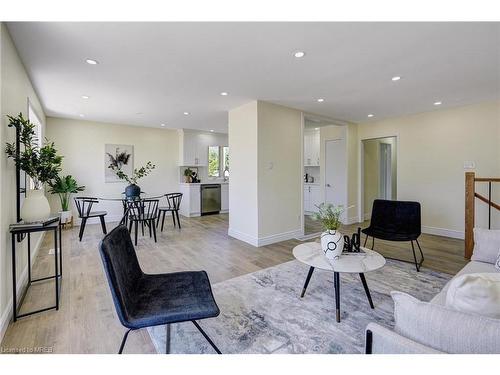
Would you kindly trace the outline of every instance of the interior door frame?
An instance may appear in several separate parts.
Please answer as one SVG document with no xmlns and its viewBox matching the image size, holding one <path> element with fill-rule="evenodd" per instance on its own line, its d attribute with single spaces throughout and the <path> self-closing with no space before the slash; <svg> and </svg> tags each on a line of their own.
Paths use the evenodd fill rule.
<svg viewBox="0 0 500 375">
<path fill-rule="evenodd" d="M 300 156 L 300 171 L 299 175 L 300 181 L 300 205 L 301 209 L 299 215 L 301 236 L 305 236 L 305 229 L 304 196 L 304 176 L 303 178 L 304 170 L 304 150 L 305 144 L 304 140 L 305 122 L 305 117 L 304 112 L 301 112 L 301 118 L 300 137 L 301 141 Z"/>
<path fill-rule="evenodd" d="M 323 195 L 323 202 L 327 202 L 326 198 L 327 198 L 326 182 L 327 162 L 327 143 L 331 141 L 344 141 L 345 148 L 344 153 L 345 151 L 345 171 L 344 175 L 345 191 L 345 195 L 343 201 L 344 208 L 346 209 L 345 214 L 345 225 L 349 224 L 350 220 L 348 216 L 348 163 L 347 140 L 347 133 L 344 138 L 340 138 L 324 139 L 324 168 Z"/>
<path fill-rule="evenodd" d="M 400 175 L 400 156 L 399 133 L 390 133 L 386 134 L 382 133 L 382 134 L 376 136 L 364 137 L 359 139 L 358 150 L 358 182 L 359 180 L 358 189 L 358 222 L 362 223 L 365 221 L 364 214 L 364 141 L 392 137 L 396 138 L 396 201 L 399 195 L 400 189 L 400 185 L 398 176 Z"/>
<path fill-rule="evenodd" d="M 392 144 L 388 143 L 380 142 L 379 147 L 380 158 L 379 163 L 380 174 L 383 178 L 380 179 L 379 184 L 380 193 L 384 192 L 378 196 L 382 196 L 385 200 L 389 195 L 389 199 L 392 199 Z"/>
</svg>

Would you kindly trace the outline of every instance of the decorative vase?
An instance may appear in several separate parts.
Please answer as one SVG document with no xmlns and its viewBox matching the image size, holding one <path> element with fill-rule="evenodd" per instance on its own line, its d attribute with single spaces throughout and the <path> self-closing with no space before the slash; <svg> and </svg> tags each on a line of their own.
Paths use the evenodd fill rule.
<svg viewBox="0 0 500 375">
<path fill-rule="evenodd" d="M 141 190 L 139 186 L 135 184 L 131 184 L 126 187 L 125 192 L 126 197 L 129 198 L 139 197 L 141 192 Z"/>
<path fill-rule="evenodd" d="M 70 221 L 72 217 L 72 213 L 69 209 L 68 211 L 61 211 L 59 212 L 60 216 L 60 219 L 62 224 L 66 223 Z"/>
<path fill-rule="evenodd" d="M 321 233 L 321 246 L 324 253 L 326 257 L 329 261 L 333 261 L 339 258 L 342 253 L 344 246 L 344 238 L 342 234 L 337 230 L 329 230 Z"/>
<path fill-rule="evenodd" d="M 31 222 L 36 221 L 43 220 L 47 219 L 50 215 L 50 208 L 49 203 L 47 199 L 44 194 L 44 191 L 40 189 L 32 190 L 31 189 L 27 191 L 27 195 L 23 203 L 21 210 L 21 218 L 26 222 Z"/>
</svg>

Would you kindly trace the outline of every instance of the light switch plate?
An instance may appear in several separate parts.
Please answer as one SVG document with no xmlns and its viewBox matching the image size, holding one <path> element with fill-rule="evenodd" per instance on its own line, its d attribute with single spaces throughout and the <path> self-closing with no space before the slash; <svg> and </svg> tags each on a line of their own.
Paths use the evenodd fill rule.
<svg viewBox="0 0 500 375">
<path fill-rule="evenodd" d="M 475 169 L 475 162 L 473 161 L 464 161 L 463 166 L 464 169 Z"/>
</svg>

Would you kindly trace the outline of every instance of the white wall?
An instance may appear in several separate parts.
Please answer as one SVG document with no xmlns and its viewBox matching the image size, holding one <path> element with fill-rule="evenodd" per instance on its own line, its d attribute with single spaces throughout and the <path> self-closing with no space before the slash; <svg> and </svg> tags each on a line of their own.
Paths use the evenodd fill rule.
<svg viewBox="0 0 500 375">
<path fill-rule="evenodd" d="M 258 147 L 257 128 L 258 124 L 257 107 L 257 102 L 255 101 L 229 111 L 228 137 L 231 156 L 231 172 L 229 188 L 229 205 L 230 209 L 229 222 L 229 235 L 255 245 L 258 240 L 258 204 L 257 195 L 258 164 L 257 153 Z"/>
<path fill-rule="evenodd" d="M 12 160 L 8 160 L 3 150 L 5 142 L 15 142 L 15 130 L 7 127 L 8 121 L 6 115 L 16 115 L 22 112 L 27 119 L 27 107 L 28 99 L 42 122 L 42 136 L 45 131 L 45 116 L 40 103 L 5 25 L 1 23 L 0 28 L 0 87 L 0 110 L 1 114 L 0 127 L 0 142 L 2 149 L 0 160 L 0 260 L 0 342 L 11 317 L 12 307 L 12 295 L 11 252 L 10 235 L 8 231 L 9 224 L 16 221 L 16 173 L 15 166 Z M 16 261 L 17 266 L 16 273 L 18 277 L 18 290 L 24 287 L 27 276 L 27 255 L 26 240 L 18 246 Z M 34 260 L 42 235 L 32 235 L 32 245 L 34 250 L 32 254 Z"/>
<path fill-rule="evenodd" d="M 75 177 L 79 184 L 87 186 L 82 195 L 110 198 L 119 197 L 127 185 L 127 182 L 105 183 L 104 174 L 105 169 L 104 158 L 104 150 L 105 144 L 125 144 L 134 146 L 134 169 L 144 165 L 150 160 L 156 167 L 149 176 L 139 180 L 138 184 L 142 190 L 151 195 L 162 194 L 179 191 L 178 144 L 177 130 L 148 128 L 113 124 L 47 117 L 47 136 L 54 141 L 63 159 L 63 174 L 70 174 Z M 105 221 L 115 221 L 120 219 L 123 212 L 121 202 L 103 202 L 96 206 L 96 209 L 109 211 Z M 56 196 L 52 196 L 49 200 L 53 211 L 60 211 L 59 201 Z M 76 211 L 72 201 L 73 211 L 76 216 Z"/>
<path fill-rule="evenodd" d="M 398 136 L 398 153 L 397 168 L 398 182 L 397 191 L 399 200 L 416 200 L 422 203 L 422 220 L 423 230 L 428 232 L 458 237 L 463 237 L 464 225 L 464 161 L 474 161 L 476 165 L 475 172 L 478 177 L 500 177 L 500 102 L 497 101 L 442 110 L 361 124 L 358 125 L 358 135 L 360 141 L 364 139 L 391 136 Z M 486 223 L 486 206 L 478 202 L 477 224 L 484 227 Z M 500 226 L 499 214 L 494 213 L 494 224 L 496 228 Z M 499 198 L 500 188 L 497 183 L 495 194 Z"/>
</svg>

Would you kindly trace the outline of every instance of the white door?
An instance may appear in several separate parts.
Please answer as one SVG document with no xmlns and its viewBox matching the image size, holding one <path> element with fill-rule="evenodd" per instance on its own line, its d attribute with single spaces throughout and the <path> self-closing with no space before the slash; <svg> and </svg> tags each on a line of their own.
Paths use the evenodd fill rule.
<svg viewBox="0 0 500 375">
<path fill-rule="evenodd" d="M 326 141 L 325 150 L 325 202 L 330 203 L 337 206 L 341 205 L 347 208 L 347 197 L 346 150 L 346 143 L 344 139 L 339 139 L 337 140 L 330 140 Z M 345 223 L 346 221 L 346 215 L 344 214 L 341 220 Z"/>
<path fill-rule="evenodd" d="M 385 143 L 380 143 L 380 175 L 379 198 L 388 200 L 392 199 L 392 167 L 391 144 Z"/>
</svg>

